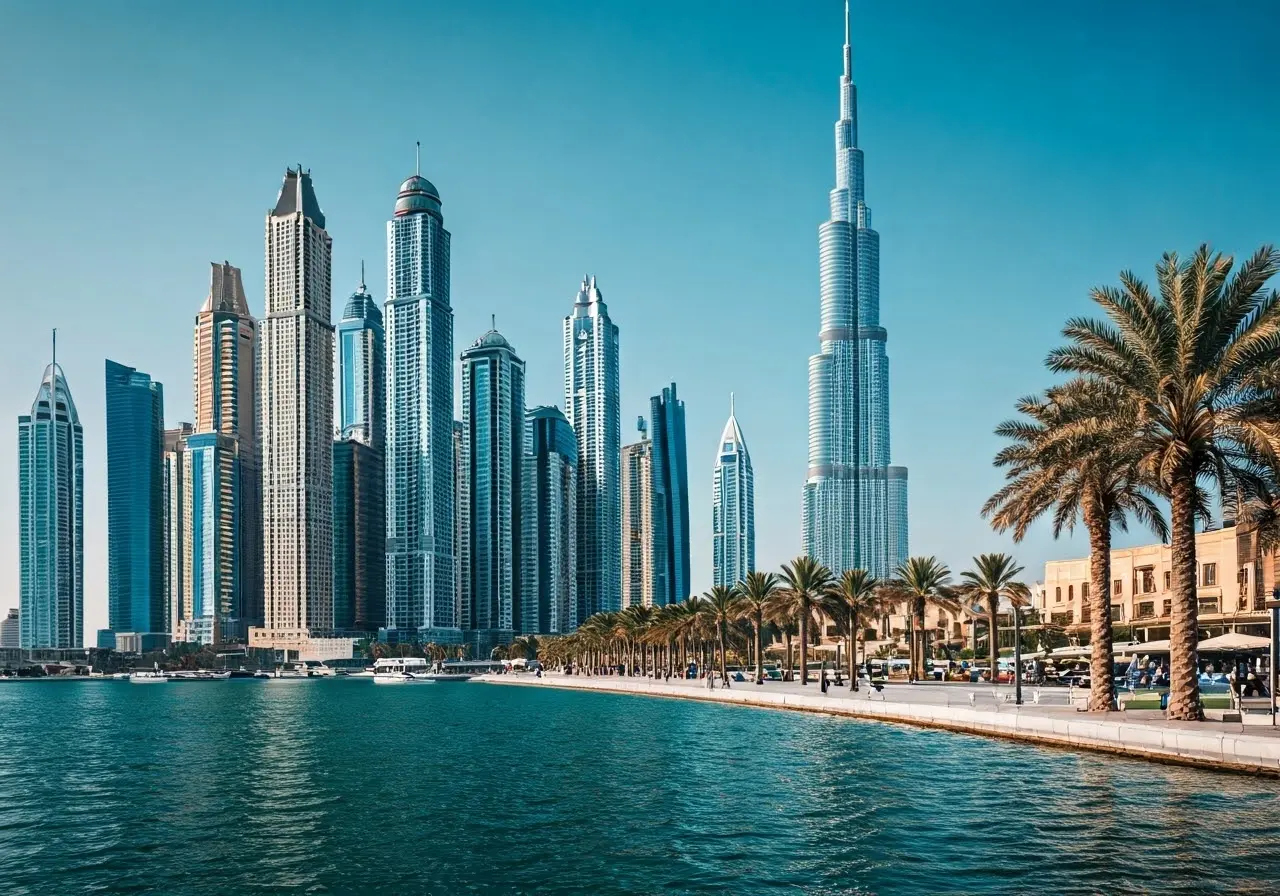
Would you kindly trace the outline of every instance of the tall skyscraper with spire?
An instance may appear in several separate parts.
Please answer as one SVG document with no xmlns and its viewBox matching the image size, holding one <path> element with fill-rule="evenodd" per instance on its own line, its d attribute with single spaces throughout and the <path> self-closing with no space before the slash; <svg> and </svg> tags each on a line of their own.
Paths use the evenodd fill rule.
<svg viewBox="0 0 1280 896">
<path fill-rule="evenodd" d="M 576 625 L 597 612 L 621 609 L 620 411 L 619 332 L 611 320 L 594 275 L 583 279 L 571 313 L 564 319 L 564 342 L 566 414 L 578 441 L 578 530 L 577 549 L 578 571 Z"/>
<path fill-rule="evenodd" d="M 755 569 L 754 474 L 748 449 L 735 414 L 732 394 L 730 415 L 720 438 L 713 473 L 713 584 L 732 588 L 743 580 L 747 573 Z"/>
<path fill-rule="evenodd" d="M 521 630 L 527 634 L 566 634 L 573 631 L 577 582 L 576 543 L 577 441 L 567 420 L 558 408 L 543 406 L 529 411 L 526 416 L 521 524 L 522 529 Z"/>
<path fill-rule="evenodd" d="M 275 206 L 266 216 L 266 317 L 261 321 L 260 388 L 263 505 L 264 629 L 251 635 L 251 644 L 287 649 L 297 643 L 302 651 L 313 630 L 330 630 L 333 624 L 332 539 L 332 475 L 334 330 L 331 320 L 331 241 L 308 171 L 288 169 Z"/>
<path fill-rule="evenodd" d="M 19 638 L 21 648 L 73 648 L 83 646 L 83 432 L 65 375 L 56 361 L 56 331 L 53 356 L 45 371 L 30 414 L 18 417 L 20 592 Z"/>
<path fill-rule="evenodd" d="M 840 81 L 840 117 L 835 126 L 836 184 L 830 195 L 830 219 L 819 227 L 821 316 L 820 332 L 821 350 L 809 360 L 809 459 L 803 495 L 803 550 L 836 573 L 861 566 L 880 578 L 889 576 L 907 554 L 906 468 L 890 466 L 887 335 L 879 320 L 879 235 L 873 228 L 864 193 L 863 151 L 858 147 L 856 89 L 853 83 L 848 6 L 846 2 L 843 71 Z"/>
<path fill-rule="evenodd" d="M 640 417 L 637 421 L 639 440 L 621 447 L 621 607 L 662 605 L 661 596 L 658 590 L 659 567 L 656 543 L 657 517 L 663 513 L 664 504 L 655 493 L 655 443 L 649 438 L 646 418 Z"/>
<path fill-rule="evenodd" d="M 444 227 L 439 190 L 417 172 L 401 184 L 392 220 L 388 224 L 388 283 L 385 317 L 387 347 L 386 544 L 388 625 L 425 640 L 447 643 L 460 643 L 456 578 L 453 382 L 453 316 L 450 300 L 450 234 Z"/>
</svg>

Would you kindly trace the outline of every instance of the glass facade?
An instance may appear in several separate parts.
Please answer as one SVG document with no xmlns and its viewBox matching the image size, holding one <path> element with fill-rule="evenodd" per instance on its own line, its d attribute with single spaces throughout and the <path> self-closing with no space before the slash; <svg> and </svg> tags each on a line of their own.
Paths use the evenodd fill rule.
<svg viewBox="0 0 1280 896">
<path fill-rule="evenodd" d="M 731 398 L 731 413 L 720 439 L 713 471 L 713 580 L 715 585 L 733 587 L 743 580 L 747 573 L 755 569 L 754 493 L 753 470 L 748 449 L 735 415 Z"/>
<path fill-rule="evenodd" d="M 161 633 L 165 631 L 164 554 L 162 451 L 164 426 L 162 385 L 135 369 L 107 359 L 105 363 L 105 401 L 107 465 L 108 626 L 113 633 Z"/>
<path fill-rule="evenodd" d="M 186 438 L 194 432 L 193 424 L 184 422 L 164 431 L 163 457 L 162 464 L 164 551 L 165 631 L 174 639 L 184 639 L 186 615 L 184 611 L 185 576 L 190 538 L 190 519 L 187 510 L 187 497 L 184 485 Z"/>
<path fill-rule="evenodd" d="M 684 403 L 677 398 L 676 383 L 672 384 L 650 400 L 653 451 L 652 474 L 654 569 L 654 604 L 665 605 L 682 601 L 691 595 L 689 532 L 689 505 Z"/>
<path fill-rule="evenodd" d="M 182 560 L 182 618 L 181 635 L 184 640 L 204 644 L 219 643 L 239 637 L 238 598 L 241 592 L 241 567 L 238 547 L 240 498 L 240 481 L 236 442 L 233 437 L 216 433 L 195 433 L 185 437 L 182 458 L 182 489 L 186 520 Z"/>
<path fill-rule="evenodd" d="M 576 525 L 577 444 L 573 431 L 564 415 L 556 407 L 538 407 L 526 414 L 521 503 L 522 548 L 521 601 L 521 630 L 527 634 L 565 634 L 574 630 L 577 600 Z"/>
<path fill-rule="evenodd" d="M 621 448 L 621 500 L 622 516 L 621 551 L 621 592 L 622 607 L 654 605 L 658 598 L 656 582 L 658 576 L 656 538 L 657 521 L 655 517 L 664 513 L 664 502 L 655 499 L 656 482 L 654 473 L 655 457 L 654 443 L 647 437 L 643 417 L 638 421 L 642 440 Z"/>
<path fill-rule="evenodd" d="M 334 442 L 334 627 L 340 630 L 372 632 L 386 624 L 385 513 L 381 453 L 354 437 Z"/>
</svg>

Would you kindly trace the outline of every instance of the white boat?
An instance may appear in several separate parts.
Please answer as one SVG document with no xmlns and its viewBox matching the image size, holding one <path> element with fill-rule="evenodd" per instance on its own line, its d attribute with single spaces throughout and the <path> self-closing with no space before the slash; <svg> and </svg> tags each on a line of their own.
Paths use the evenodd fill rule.
<svg viewBox="0 0 1280 896">
<path fill-rule="evenodd" d="M 372 676 L 375 684 L 383 685 L 396 684 L 412 684 L 418 680 L 412 675 L 404 672 L 383 672 L 381 673 L 376 673 Z"/>
<path fill-rule="evenodd" d="M 429 670 L 429 665 L 426 659 L 418 657 L 388 657 L 376 660 L 373 670 L 373 678 L 375 683 L 382 684 L 402 684 L 428 680 L 423 677 Z"/>
<path fill-rule="evenodd" d="M 165 683 L 169 680 L 165 673 L 158 671 L 148 671 L 147 670 L 131 672 L 129 676 L 129 681 L 134 684 L 148 684 Z"/>
</svg>

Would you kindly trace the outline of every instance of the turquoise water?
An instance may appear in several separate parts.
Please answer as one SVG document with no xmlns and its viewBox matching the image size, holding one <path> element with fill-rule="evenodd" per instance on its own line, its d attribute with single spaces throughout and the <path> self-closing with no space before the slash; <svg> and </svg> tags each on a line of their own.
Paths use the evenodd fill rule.
<svg viewBox="0 0 1280 896">
<path fill-rule="evenodd" d="M 1018 745 L 961 735 L 809 715 L 638 697 L 471 684 L 378 687 L 367 681 L 172 683 L 151 688 L 115 682 L 0 683 L 0 894 L 82 893 L 440 893 L 882 893 L 1276 892 L 1280 876 L 1280 783 Z"/>
</svg>

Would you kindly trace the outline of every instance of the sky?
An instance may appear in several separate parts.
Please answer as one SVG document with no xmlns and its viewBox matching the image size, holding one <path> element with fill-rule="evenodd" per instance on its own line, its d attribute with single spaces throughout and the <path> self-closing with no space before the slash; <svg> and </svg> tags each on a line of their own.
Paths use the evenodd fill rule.
<svg viewBox="0 0 1280 896">
<path fill-rule="evenodd" d="M 757 565 L 770 569 L 798 554 L 807 442 L 807 360 L 818 348 L 818 232 L 832 184 L 844 11 L 840 0 L 729 0 L 392 2 L 28 3 L 0 0 L 0 293 L 10 339 L 0 358 L 0 410 L 14 426 L 36 395 L 52 330 L 85 429 L 85 622 L 88 635 L 106 623 L 104 358 L 135 366 L 164 383 L 166 423 L 191 419 L 192 327 L 215 260 L 242 266 L 251 308 L 262 312 L 264 223 L 288 165 L 309 167 L 333 242 L 334 316 L 358 284 L 364 259 L 372 293 L 385 299 L 386 221 L 421 140 L 423 173 L 439 187 L 452 244 L 452 296 L 459 353 L 495 321 L 527 363 L 527 404 L 563 403 L 561 324 L 584 274 L 595 274 L 620 334 L 624 442 L 653 394 L 674 381 L 686 405 L 694 587 L 711 585 L 711 469 L 732 393 L 756 471 Z M 1000 484 L 993 427 L 1011 414 L 1015 399 L 1052 383 L 1042 364 L 1068 316 L 1091 313 L 1088 291 L 1130 268 L 1148 278 L 1162 251 L 1189 253 L 1202 241 L 1239 256 L 1280 237 L 1280 95 L 1271 59 L 1280 33 L 1280 10 L 1265 2 L 1128 4 L 856 0 L 851 19 L 867 199 L 881 240 L 881 320 L 890 335 L 892 462 L 910 467 L 910 553 L 936 555 L 960 571 L 978 551 L 1010 550 L 1036 581 L 1046 560 L 1086 554 L 1084 538 L 1056 540 L 1040 525 L 1019 545 L 989 529 L 978 508 Z M 0 441 L 0 607 L 18 605 L 16 437 Z"/>
</svg>

